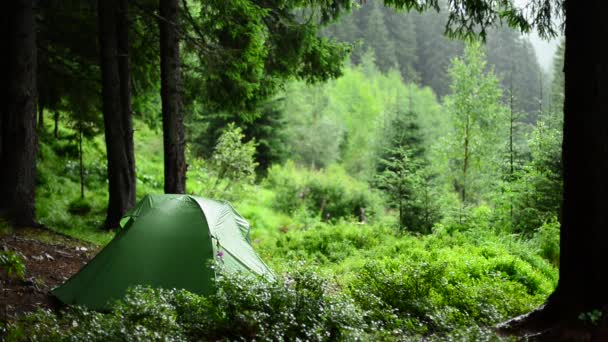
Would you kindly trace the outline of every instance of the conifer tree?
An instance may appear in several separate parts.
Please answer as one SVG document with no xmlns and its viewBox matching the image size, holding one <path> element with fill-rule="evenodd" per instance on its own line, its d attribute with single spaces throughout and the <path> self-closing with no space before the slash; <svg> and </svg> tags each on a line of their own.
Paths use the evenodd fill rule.
<svg viewBox="0 0 608 342">
<path fill-rule="evenodd" d="M 389 33 L 389 36 L 394 46 L 395 55 L 399 71 L 402 77 L 405 82 L 417 82 L 420 78 L 415 66 L 418 60 L 417 53 L 417 40 L 415 26 L 413 19 L 414 14 L 408 14 L 404 12 L 397 12 L 389 7 L 384 7 L 385 22 Z"/>
<path fill-rule="evenodd" d="M 363 33 L 362 37 L 364 42 L 363 47 L 363 51 L 373 50 L 376 57 L 376 64 L 381 71 L 386 72 L 392 68 L 396 68 L 398 63 L 395 51 L 395 44 L 389 33 L 382 8 L 382 4 L 378 1 L 372 1 L 367 4 L 365 9 L 361 11 L 360 24 Z"/>
</svg>

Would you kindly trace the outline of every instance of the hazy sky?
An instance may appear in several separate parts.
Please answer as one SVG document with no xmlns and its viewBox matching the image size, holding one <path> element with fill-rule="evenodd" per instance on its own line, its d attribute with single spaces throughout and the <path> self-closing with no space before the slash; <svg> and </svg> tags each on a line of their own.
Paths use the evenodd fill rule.
<svg viewBox="0 0 608 342">
<path fill-rule="evenodd" d="M 546 70 L 550 70 L 555 52 L 559 44 L 561 38 L 556 38 L 549 41 L 541 39 L 535 31 L 534 33 L 527 35 L 531 42 L 534 47 L 537 58 L 542 68 Z"/>
<path fill-rule="evenodd" d="M 546 70 L 550 70 L 549 68 L 551 67 L 554 54 L 559 44 L 561 38 L 556 38 L 549 41 L 541 39 L 535 30 L 532 34 L 527 35 L 533 45 L 539 62 L 542 68 Z M 515 3 L 519 6 L 525 6 L 530 0 L 515 0 Z"/>
</svg>

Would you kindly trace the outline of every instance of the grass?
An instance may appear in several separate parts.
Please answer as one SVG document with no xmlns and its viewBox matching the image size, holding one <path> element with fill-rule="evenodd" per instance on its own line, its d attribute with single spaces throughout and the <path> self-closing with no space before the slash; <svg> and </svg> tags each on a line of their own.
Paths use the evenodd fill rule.
<svg viewBox="0 0 608 342">
<path fill-rule="evenodd" d="M 114 232 L 103 229 L 108 197 L 106 175 L 106 166 L 105 143 L 102 135 L 83 140 L 83 161 L 85 172 L 85 196 L 81 199 L 78 156 L 74 130 L 61 124 L 58 139 L 47 133 L 42 135 L 39 153 L 37 201 L 37 216 L 40 222 L 51 229 L 66 235 L 102 246 L 108 243 L 114 237 Z M 137 179 L 137 199 L 151 193 L 162 193 L 162 176 L 163 172 L 162 143 L 159 133 L 152 130 L 143 123 L 135 120 L 135 143 Z M 86 210 L 73 210 L 81 207 L 85 204 Z M 51 128 L 46 126 L 47 132 Z"/>
</svg>

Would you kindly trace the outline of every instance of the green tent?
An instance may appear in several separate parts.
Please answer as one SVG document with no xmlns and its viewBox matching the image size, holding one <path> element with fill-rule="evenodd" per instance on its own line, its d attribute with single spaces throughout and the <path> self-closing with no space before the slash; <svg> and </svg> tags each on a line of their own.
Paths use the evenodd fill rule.
<svg viewBox="0 0 608 342">
<path fill-rule="evenodd" d="M 200 294 L 210 294 L 213 290 L 213 281 L 215 277 L 214 259 L 227 271 L 243 271 L 266 277 L 273 277 L 272 272 L 257 255 L 250 244 L 249 235 L 249 224 L 227 203 L 186 195 L 147 195 L 121 220 L 122 229 L 110 243 L 93 259 L 76 274 L 52 292 L 62 303 L 83 305 L 91 309 L 107 309 L 113 301 L 122 298 L 129 287 L 136 285 L 148 285 L 156 288 L 183 289 Z"/>
</svg>

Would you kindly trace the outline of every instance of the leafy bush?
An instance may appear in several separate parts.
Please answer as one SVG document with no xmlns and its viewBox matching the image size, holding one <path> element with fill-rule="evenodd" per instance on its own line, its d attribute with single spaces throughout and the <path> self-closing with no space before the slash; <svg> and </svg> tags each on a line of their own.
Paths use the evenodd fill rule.
<svg viewBox="0 0 608 342">
<path fill-rule="evenodd" d="M 288 268 L 290 260 L 301 260 L 318 265 L 320 272 L 333 278 L 340 289 L 355 300 L 355 304 L 366 313 L 364 317 L 375 338 L 420 340 L 424 339 L 487 340 L 493 338 L 492 326 L 502 320 L 526 312 L 542 303 L 557 283 L 557 270 L 539 255 L 535 244 L 490 229 L 491 208 L 481 207 L 470 212 L 465 221 L 457 227 L 437 225 L 434 234 L 423 236 L 398 233 L 388 225 L 359 225 L 344 220 L 334 224 L 319 222 L 307 228 L 295 227 L 261 243 L 258 249 L 274 268 Z"/>
<path fill-rule="evenodd" d="M 314 341 L 351 339 L 361 335 L 365 326 L 361 313 L 349 299 L 332 291 L 325 280 L 308 271 L 296 271 L 274 282 L 240 276 L 221 277 L 218 281 L 219 290 L 217 294 L 208 298 L 203 298 L 183 293 L 179 298 L 180 320 L 187 329 L 190 338 L 209 340 L 223 339 L 228 340 L 250 339 L 269 340 L 303 340 Z"/>
<path fill-rule="evenodd" d="M 69 203 L 68 210 L 71 214 L 78 215 L 84 215 L 90 212 L 92 208 L 91 207 L 89 203 L 83 198 L 79 198 Z"/>
<path fill-rule="evenodd" d="M 444 336 L 453 335 L 456 330 L 461 333 L 469 327 L 489 328 L 498 322 L 509 317 L 526 312 L 534 307 L 533 301 L 540 300 L 550 292 L 551 287 L 544 276 L 525 262 L 496 248 L 478 247 L 431 248 L 427 244 L 426 248 L 409 248 L 397 258 L 384 258 L 371 261 L 355 271 L 358 276 L 348 285 L 349 291 L 359 306 L 370 313 L 368 317 L 376 324 L 387 330 L 398 330 L 407 335 Z"/>
<path fill-rule="evenodd" d="M 118 302 L 110 313 L 103 314 L 78 308 L 70 308 L 58 315 L 42 310 L 24 317 L 9 326 L 6 341 L 148 341 L 219 340 L 234 341 L 238 340 L 313 341 L 359 340 L 367 327 L 364 321 L 362 312 L 356 308 L 351 300 L 329 288 L 328 283 L 313 273 L 304 271 L 288 274 L 275 282 L 236 274 L 221 276 L 217 282 L 217 293 L 208 297 L 199 296 L 185 291 L 155 290 L 141 287 L 130 290 L 123 302 Z"/>
<path fill-rule="evenodd" d="M 537 231 L 533 239 L 538 244 L 540 251 L 540 255 L 554 265 L 559 267 L 560 251 L 560 223 L 555 217 L 544 223 Z"/>
<path fill-rule="evenodd" d="M 255 177 L 255 169 L 257 165 L 254 158 L 255 150 L 255 141 L 251 141 L 243 143 L 244 136 L 241 129 L 233 124 L 229 124 L 218 140 L 211 158 L 207 161 L 200 158 L 196 159 L 192 162 L 190 174 L 193 179 L 193 186 L 188 188 L 195 190 L 194 192 L 203 196 L 214 198 L 232 200 L 240 197 L 245 185 L 254 183 Z"/>
<path fill-rule="evenodd" d="M 231 123 L 226 128 L 218 140 L 211 159 L 214 169 L 220 179 L 226 178 L 235 181 L 253 182 L 255 175 L 255 168 L 257 165 L 254 158 L 255 150 L 255 140 L 244 143 L 242 141 L 245 137 L 241 128 L 238 127 Z"/>
<path fill-rule="evenodd" d="M 12 251 L 8 250 L 6 251 L 0 251 L 0 269 L 4 271 L 9 277 L 13 277 L 24 281 L 25 275 L 25 265 L 23 259 L 19 255 Z"/>
<path fill-rule="evenodd" d="M 172 341 L 186 340 L 183 330 L 177 322 L 176 308 L 171 301 L 174 297 L 174 292 L 161 290 L 156 291 L 148 288 L 137 288 L 128 292 L 123 302 L 118 303 L 108 315 L 78 307 L 69 307 L 57 315 L 49 310 L 42 310 L 23 316 L 16 322 L 9 324 L 7 333 L 5 337 L 6 341 Z"/>
<path fill-rule="evenodd" d="M 341 218 L 353 218 L 364 221 L 381 212 L 381 199 L 367 184 L 356 180 L 348 175 L 340 166 L 334 165 L 325 170 L 316 171 L 297 168 L 293 162 L 289 162 L 282 166 L 274 166 L 269 169 L 266 184 L 276 192 L 274 204 L 275 208 L 283 212 L 290 214 L 302 209 L 312 216 L 318 216 L 321 220 L 334 222 Z"/>
</svg>

